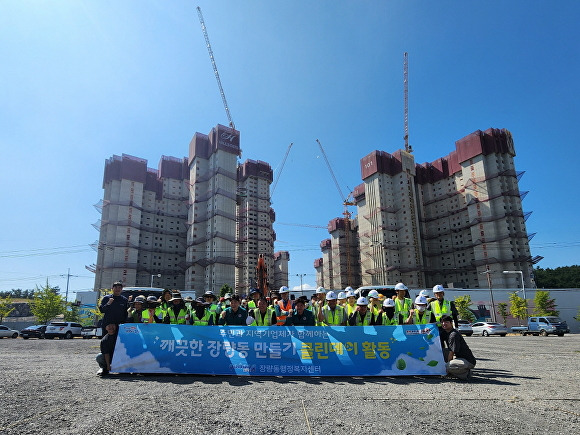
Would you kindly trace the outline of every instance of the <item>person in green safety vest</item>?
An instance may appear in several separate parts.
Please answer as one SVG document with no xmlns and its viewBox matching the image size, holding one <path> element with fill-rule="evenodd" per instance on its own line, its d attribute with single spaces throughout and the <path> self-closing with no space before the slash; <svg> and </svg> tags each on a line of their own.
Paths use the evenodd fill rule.
<svg viewBox="0 0 580 435">
<path fill-rule="evenodd" d="M 367 297 L 369 301 L 369 308 L 376 318 L 378 315 L 381 308 L 381 304 L 379 299 L 379 295 L 378 291 L 373 289 L 369 291 Z"/>
<path fill-rule="evenodd" d="M 142 313 L 142 323 L 162 323 L 164 315 L 161 311 L 158 306 L 158 299 L 154 296 L 148 296 L 146 302 L 146 309 Z M 160 310 L 159 313 L 158 315 L 158 310 Z"/>
<path fill-rule="evenodd" d="M 343 290 L 342 292 L 339 292 L 337 296 L 338 300 L 338 305 L 344 308 L 346 308 L 346 303 L 347 305 L 346 298 L 346 294 Z"/>
<path fill-rule="evenodd" d="M 249 314 L 246 320 L 246 323 L 251 326 L 269 326 L 276 325 L 277 321 L 276 313 L 274 307 L 268 305 L 266 298 L 262 297 L 257 301 L 257 307 L 249 311 Z"/>
<path fill-rule="evenodd" d="M 129 308 L 128 312 L 127 323 L 142 323 L 142 314 L 144 310 L 145 306 L 145 296 L 140 295 L 135 298 L 135 300 L 133 303 L 133 308 Z"/>
<path fill-rule="evenodd" d="M 428 303 L 427 299 L 423 296 L 417 296 L 414 302 L 415 308 L 409 311 L 409 315 L 406 321 L 407 324 L 421 324 L 436 323 L 436 319 L 434 314 L 428 308 Z"/>
<path fill-rule="evenodd" d="M 406 287 L 403 283 L 399 283 L 395 285 L 396 297 L 392 298 L 395 302 L 395 311 L 402 314 L 403 318 L 407 319 L 409 315 L 409 312 L 412 308 L 412 300 L 406 296 L 408 291 L 407 285 Z"/>
<path fill-rule="evenodd" d="M 212 326 L 217 324 L 217 319 L 215 313 L 209 309 L 210 303 L 205 301 L 204 297 L 199 297 L 194 301 L 192 303 L 192 307 L 190 311 L 190 319 L 189 324 L 196 326 Z"/>
<path fill-rule="evenodd" d="M 172 292 L 168 289 L 164 289 L 160 298 L 158 301 L 159 305 L 158 307 L 160 312 L 162 311 L 164 316 L 168 308 L 172 305 L 170 301 L 172 297 Z"/>
<path fill-rule="evenodd" d="M 251 288 L 249 294 L 250 299 L 248 302 L 248 310 L 252 310 L 258 307 L 258 303 L 259 299 L 263 296 L 261 292 L 257 289 L 255 288 Z"/>
<path fill-rule="evenodd" d="M 169 324 L 177 324 L 184 325 L 188 323 L 190 316 L 188 311 L 180 294 L 181 293 L 173 293 L 172 297 L 170 301 L 172 305 L 165 311 L 164 323 Z"/>
<path fill-rule="evenodd" d="M 436 298 L 436 300 L 430 303 L 430 309 L 434 314 L 437 322 L 440 323 L 440 320 L 443 315 L 450 315 L 453 319 L 455 328 L 458 328 L 458 312 L 455 305 L 453 301 L 446 300 L 444 296 L 445 296 L 444 289 L 442 285 L 436 285 L 433 287 L 433 291 Z"/>
<path fill-rule="evenodd" d="M 346 297 L 347 303 L 345 307 L 346 310 L 347 318 L 351 316 L 354 311 L 355 311 L 357 306 L 356 303 L 357 300 L 355 292 L 351 289 L 346 291 Z"/>
<path fill-rule="evenodd" d="M 357 300 L 357 308 L 352 315 L 348 318 L 348 324 L 351 326 L 366 326 L 375 325 L 375 317 L 373 313 L 369 309 L 369 300 L 365 297 L 359 297 Z"/>
<path fill-rule="evenodd" d="M 216 297 L 212 291 L 210 290 L 209 290 L 204 293 L 203 297 L 205 302 L 207 302 L 209 305 L 208 309 L 214 314 L 214 319 L 218 319 L 219 315 L 221 312 L 221 307 L 216 302 Z"/>
<path fill-rule="evenodd" d="M 375 320 L 375 325 L 378 326 L 382 325 L 389 326 L 400 325 L 404 324 L 405 320 L 401 313 L 397 313 L 395 310 L 395 303 L 393 299 L 387 298 L 383 303 L 382 309 L 379 313 L 379 316 Z"/>
<path fill-rule="evenodd" d="M 318 320 L 319 325 L 324 326 L 346 326 L 347 319 L 344 308 L 338 305 L 337 300 L 337 294 L 333 291 L 329 291 L 326 295 L 327 304 L 319 309 L 317 314 Z"/>
</svg>

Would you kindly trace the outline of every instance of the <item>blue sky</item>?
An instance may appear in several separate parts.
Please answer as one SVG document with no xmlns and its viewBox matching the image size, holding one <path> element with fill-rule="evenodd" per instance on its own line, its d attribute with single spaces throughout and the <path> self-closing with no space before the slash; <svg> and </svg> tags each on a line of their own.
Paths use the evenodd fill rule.
<svg viewBox="0 0 580 435">
<path fill-rule="evenodd" d="M 208 133 L 214 125 L 227 123 L 195 8 L 201 6 L 233 119 L 241 134 L 243 158 L 263 160 L 278 168 L 289 144 L 294 143 L 273 198 L 276 214 L 277 250 L 290 250 L 290 286 L 301 284 L 296 274 L 306 273 L 304 284 L 315 286 L 314 259 L 320 256 L 319 242 L 328 236 L 326 230 L 284 225 L 279 223 L 323 225 L 343 212 L 341 200 L 315 141 L 320 139 L 344 193 L 361 183 L 359 160 L 375 149 L 393 152 L 403 146 L 403 102 L 402 61 L 405 50 L 409 53 L 409 112 L 410 140 L 417 163 L 432 161 L 453 151 L 455 141 L 479 129 L 506 128 L 512 132 L 516 149 L 516 170 L 526 171 L 519 188 L 530 192 L 523 202 L 525 211 L 534 211 L 527 223 L 528 233 L 537 233 L 531 244 L 532 254 L 546 257 L 538 266 L 555 267 L 579 263 L 580 241 L 575 164 L 580 156 L 576 136 L 580 69 L 578 17 L 580 5 L 577 1 L 303 1 L 199 1 L 125 0 L 75 1 L 1 0 L 0 5 L 0 139 L 4 170 L 0 171 L 3 211 L 0 215 L 0 290 L 27 289 L 47 282 L 65 289 L 67 269 L 71 270 L 70 293 L 93 288 L 93 275 L 83 267 L 96 262 L 96 254 L 88 245 L 98 239 L 98 232 L 90 225 L 101 217 L 93 206 L 101 199 L 104 160 L 121 152 L 147 159 L 155 169 L 161 155 L 185 157 L 194 132 Z"/>
</svg>

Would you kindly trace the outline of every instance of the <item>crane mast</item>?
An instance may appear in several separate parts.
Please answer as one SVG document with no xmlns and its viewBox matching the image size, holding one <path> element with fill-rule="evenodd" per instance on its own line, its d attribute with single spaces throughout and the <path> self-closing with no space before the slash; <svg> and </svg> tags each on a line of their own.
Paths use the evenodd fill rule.
<svg viewBox="0 0 580 435">
<path fill-rule="evenodd" d="M 211 46 L 202 13 L 201 9 L 198 5 L 197 11 L 202 30 L 205 40 L 211 62 L 218 86 L 219 90 L 229 123 L 229 126 L 235 130 L 235 125 L 232 118 L 227 101 L 223 88 Z"/>
<path fill-rule="evenodd" d="M 405 136 L 404 134 L 405 147 L 405 151 L 409 153 L 413 151 L 411 146 L 409 144 L 408 113 L 408 53 L 404 52 L 403 66 L 403 70 L 404 98 L 404 128 Z"/>
</svg>

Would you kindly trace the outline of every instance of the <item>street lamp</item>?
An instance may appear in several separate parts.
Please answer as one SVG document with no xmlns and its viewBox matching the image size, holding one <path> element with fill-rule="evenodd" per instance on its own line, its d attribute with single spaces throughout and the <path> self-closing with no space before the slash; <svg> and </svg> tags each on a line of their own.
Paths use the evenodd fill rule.
<svg viewBox="0 0 580 435">
<path fill-rule="evenodd" d="M 523 294 L 524 301 L 526 302 L 526 318 L 528 314 L 528 312 L 527 303 L 525 289 L 523 274 L 523 272 L 521 271 L 503 271 L 504 274 L 520 274 L 521 280 L 522 289 L 521 290 Z"/>
<path fill-rule="evenodd" d="M 307 276 L 305 275 L 307 274 L 296 274 L 296 276 L 300 278 L 300 283 L 301 281 L 300 288 L 301 296 L 303 296 L 303 277 Z"/>
<path fill-rule="evenodd" d="M 151 280 L 150 287 L 153 288 L 153 280 L 155 276 L 159 278 L 163 275 L 159 274 L 152 274 L 151 276 Z"/>
</svg>

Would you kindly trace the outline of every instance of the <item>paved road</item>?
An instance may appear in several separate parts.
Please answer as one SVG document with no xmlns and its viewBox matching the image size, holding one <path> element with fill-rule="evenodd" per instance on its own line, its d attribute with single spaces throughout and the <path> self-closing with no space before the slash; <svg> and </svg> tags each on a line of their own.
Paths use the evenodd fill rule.
<svg viewBox="0 0 580 435">
<path fill-rule="evenodd" d="M 567 434 L 580 433 L 580 334 L 562 337 L 470 337 L 466 340 L 479 360 L 471 382 L 429 377 L 354 378 L 289 378 L 164 375 L 160 376 L 120 375 L 102 379 L 94 376 L 98 368 L 93 357 L 98 351 L 98 340 L 40 340 L 0 339 L 0 434 L 69 434 L 73 435 L 146 433 L 178 435 L 204 433 L 225 434 L 344 434 L 356 431 L 366 434 L 385 433 L 428 434 Z"/>
</svg>

